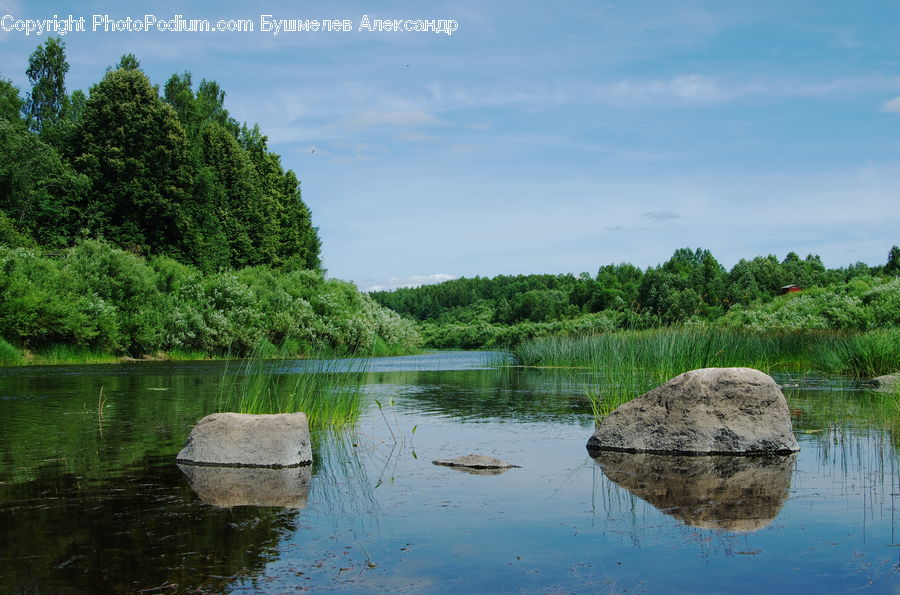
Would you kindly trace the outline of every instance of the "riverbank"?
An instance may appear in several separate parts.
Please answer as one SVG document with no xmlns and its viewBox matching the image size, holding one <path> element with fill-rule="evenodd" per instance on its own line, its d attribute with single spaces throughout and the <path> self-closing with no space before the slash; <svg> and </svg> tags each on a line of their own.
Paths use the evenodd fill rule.
<svg viewBox="0 0 900 595">
<path fill-rule="evenodd" d="M 348 282 L 327 278 L 322 271 L 282 267 L 255 266 L 207 273 L 164 256 L 143 257 L 96 241 L 84 241 L 64 251 L 0 247 L 0 366 L 26 363 L 31 359 L 43 363 L 108 362 L 123 357 L 138 359 L 161 352 L 174 359 L 241 357 L 267 341 L 271 352 L 290 357 L 325 350 L 340 353 L 389 354 L 410 352 L 422 343 L 414 323 L 381 306 Z"/>
</svg>

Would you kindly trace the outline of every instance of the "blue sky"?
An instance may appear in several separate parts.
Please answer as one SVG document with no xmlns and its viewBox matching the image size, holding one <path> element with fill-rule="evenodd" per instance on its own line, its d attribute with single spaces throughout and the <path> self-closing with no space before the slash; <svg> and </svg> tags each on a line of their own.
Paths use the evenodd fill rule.
<svg viewBox="0 0 900 595">
<path fill-rule="evenodd" d="M 264 2 L 263 8 L 249 3 L 150 2 L 32 2 L 0 0 L 0 14 L 26 20 L 73 16 L 126 18 L 248 19 L 256 23 L 253 33 L 75 32 L 64 37 L 70 64 L 67 89 L 88 89 L 123 53 L 134 52 L 152 81 L 162 84 L 173 72 L 191 71 L 195 80 L 215 79 L 227 93 L 226 106 L 238 121 L 258 122 L 287 167 L 296 171 L 322 239 L 324 264 L 332 277 L 353 280 L 364 290 L 459 276 L 596 271 L 600 265 L 625 261 L 644 267 L 664 262 L 678 247 L 707 248 L 728 268 L 744 256 L 818 253 L 830 268 L 854 263 L 883 264 L 891 245 L 900 243 L 900 43 L 897 36 L 900 8 L 897 2 L 796 1 L 558 2 L 459 0 L 452 2 Z M 0 31 L 0 73 L 27 92 L 26 59 L 43 37 Z M 350 19 L 353 31 L 270 34 L 259 31 L 261 13 L 284 19 Z M 460 25 L 455 33 L 358 31 L 363 15 L 376 19 L 455 19 Z"/>
</svg>

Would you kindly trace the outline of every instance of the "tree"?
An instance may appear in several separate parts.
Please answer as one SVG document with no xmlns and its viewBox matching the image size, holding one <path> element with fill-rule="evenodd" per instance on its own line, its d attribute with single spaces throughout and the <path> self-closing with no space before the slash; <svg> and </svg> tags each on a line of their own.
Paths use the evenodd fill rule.
<svg viewBox="0 0 900 595">
<path fill-rule="evenodd" d="M 39 45 L 31 55 L 26 74 L 32 85 L 32 89 L 25 106 L 26 118 L 30 128 L 38 133 L 50 127 L 61 119 L 67 102 L 65 87 L 65 76 L 69 69 L 69 65 L 65 57 L 65 43 L 58 37 L 51 37 L 43 44 Z"/>
<path fill-rule="evenodd" d="M 642 280 L 639 292 L 639 303 L 653 313 L 672 320 L 679 320 L 691 315 L 702 314 L 712 316 L 719 312 L 724 305 L 726 282 L 726 272 L 708 250 L 683 248 L 677 250 L 667 262 L 655 269 L 648 269 Z"/>
<path fill-rule="evenodd" d="M 140 70 L 140 63 L 133 53 L 129 53 L 123 55 L 120 59 L 115 68 L 115 69 L 132 70 Z"/>
<path fill-rule="evenodd" d="M 884 273 L 888 275 L 900 275 L 900 247 L 893 245 L 889 252 L 887 262 L 884 267 Z"/>
<path fill-rule="evenodd" d="M 192 222 L 184 209 L 192 183 L 187 139 L 173 108 L 163 103 L 145 75 L 139 70 L 118 69 L 107 73 L 91 90 L 79 127 L 76 167 L 91 179 L 93 190 L 85 204 L 83 225 L 90 234 L 104 238 L 123 248 L 169 254 L 190 259 L 184 250 L 183 237 L 191 233 Z"/>
<path fill-rule="evenodd" d="M 59 246 L 68 244 L 74 237 L 76 230 L 73 224 L 78 203 L 87 192 L 89 184 L 85 177 L 76 174 L 68 163 L 62 160 L 55 148 L 42 141 L 39 136 L 27 130 L 24 126 L 0 119 L 0 172 L 0 208 L 19 232 L 36 239 L 44 245 Z"/>
<path fill-rule="evenodd" d="M 0 78 L 0 118 L 12 122 L 16 122 L 20 121 L 20 116 L 24 103 L 19 94 L 19 90 L 14 86 L 10 80 L 4 78 Z"/>
</svg>

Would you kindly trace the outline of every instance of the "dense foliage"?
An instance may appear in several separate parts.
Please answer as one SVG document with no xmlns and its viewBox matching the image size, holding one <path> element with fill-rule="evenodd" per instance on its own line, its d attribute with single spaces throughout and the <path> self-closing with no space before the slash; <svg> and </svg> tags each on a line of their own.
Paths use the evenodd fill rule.
<svg viewBox="0 0 900 595">
<path fill-rule="evenodd" d="M 226 267 L 265 265 L 318 269 L 320 242 L 294 172 L 284 170 L 277 155 L 270 152 L 259 127 L 239 124 L 224 107 L 225 94 L 214 81 L 202 81 L 194 91 L 190 73 L 172 75 L 162 92 L 147 79 L 134 55 L 127 55 L 85 94 L 79 90 L 67 95 L 64 78 L 69 68 L 61 39 L 51 37 L 31 54 L 26 74 L 33 87 L 24 100 L 9 80 L 0 79 L 0 243 L 10 246 L 70 247 L 79 239 L 99 239 L 137 254 L 163 255 L 212 273 Z"/>
<path fill-rule="evenodd" d="M 370 294 L 376 301 L 404 316 L 419 321 L 427 344 L 434 346 L 471 348 L 517 344 L 535 337 L 558 334 L 579 335 L 622 329 L 640 329 L 683 323 L 710 323 L 728 327 L 761 330 L 799 330 L 806 329 L 859 331 L 900 326 L 900 281 L 894 277 L 900 272 L 900 248 L 891 248 L 886 265 L 871 267 L 861 262 L 844 268 L 827 270 L 818 256 L 810 255 L 803 259 L 793 252 L 781 260 L 772 255 L 740 261 L 728 272 L 708 250 L 679 248 L 667 262 L 644 271 L 630 264 L 603 265 L 596 274 L 532 275 L 462 278 L 438 284 Z M 782 287 L 794 284 L 803 288 L 803 292 L 780 295 Z"/>
<path fill-rule="evenodd" d="M 392 346 L 410 348 L 419 340 L 413 323 L 380 306 L 350 283 L 325 278 L 321 272 L 285 266 L 277 270 L 265 265 L 208 274 L 163 255 L 147 259 L 92 239 L 60 252 L 0 246 L 0 355 L 8 363 L 18 363 L 7 342 L 24 349 L 38 351 L 59 344 L 78 345 L 104 351 L 140 356 L 158 351 L 185 350 L 210 354 L 242 355 L 263 342 L 271 343 L 287 355 L 307 354 L 314 350 L 328 349 L 346 352 L 370 352 Z"/>
</svg>

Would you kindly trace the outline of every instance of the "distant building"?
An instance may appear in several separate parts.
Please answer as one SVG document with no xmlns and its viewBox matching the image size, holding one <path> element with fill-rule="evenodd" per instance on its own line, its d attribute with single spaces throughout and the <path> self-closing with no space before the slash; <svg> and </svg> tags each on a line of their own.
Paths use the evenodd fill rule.
<svg viewBox="0 0 900 595">
<path fill-rule="evenodd" d="M 780 292 L 781 295 L 797 292 L 801 292 L 803 288 L 795 284 L 791 284 L 781 287 Z"/>
</svg>

